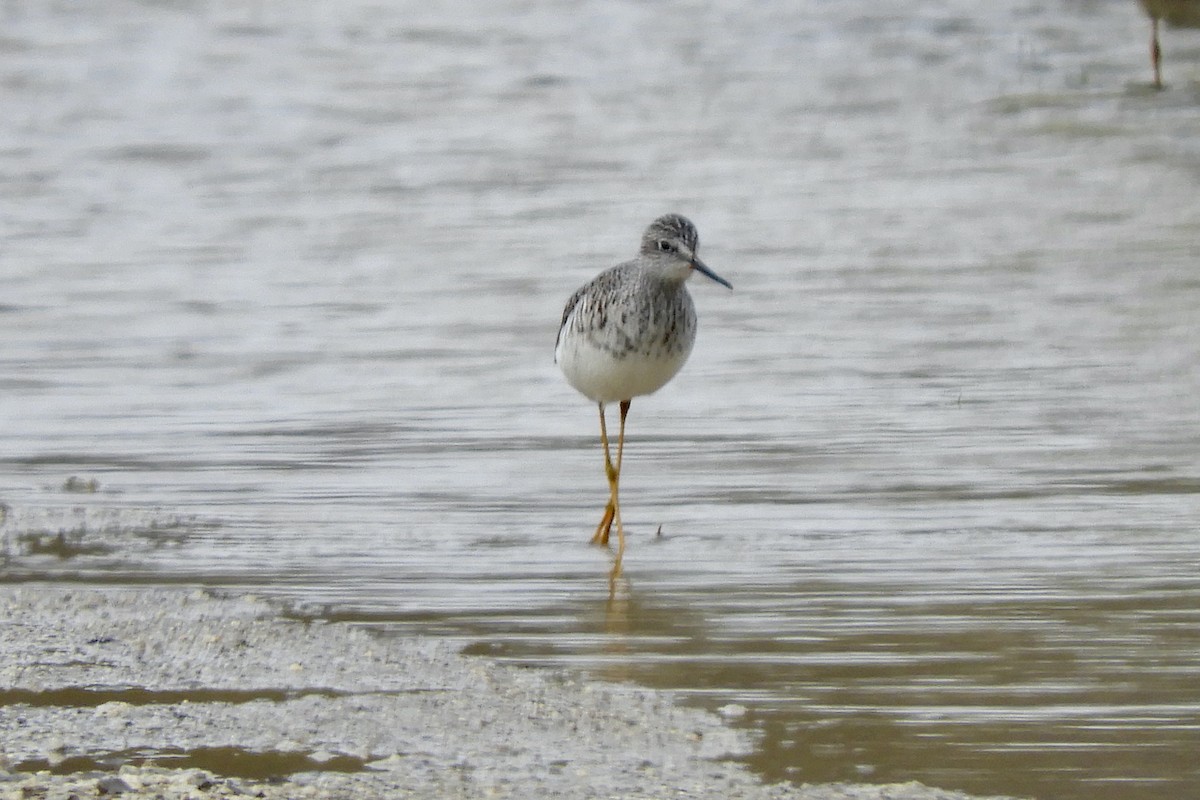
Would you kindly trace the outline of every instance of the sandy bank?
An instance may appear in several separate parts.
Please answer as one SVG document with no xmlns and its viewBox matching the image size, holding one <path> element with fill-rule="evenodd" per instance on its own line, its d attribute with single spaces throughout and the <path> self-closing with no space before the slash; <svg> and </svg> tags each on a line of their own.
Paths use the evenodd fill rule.
<svg viewBox="0 0 1200 800">
<path fill-rule="evenodd" d="M 197 591 L 162 589 L 101 589 L 25 584 L 0 588 L 0 795 L 7 797 L 283 797 L 378 798 L 416 797 L 611 798 L 719 797 L 755 798 L 955 800 L 966 796 L 912 784 L 883 786 L 765 786 L 729 757 L 745 752 L 750 742 L 711 714 L 678 706 L 667 693 L 588 681 L 568 674 L 514 668 L 460 655 L 439 641 L 384 637 L 347 625 L 298 622 L 279 617 L 278 608 L 252 597 L 224 598 Z"/>
</svg>

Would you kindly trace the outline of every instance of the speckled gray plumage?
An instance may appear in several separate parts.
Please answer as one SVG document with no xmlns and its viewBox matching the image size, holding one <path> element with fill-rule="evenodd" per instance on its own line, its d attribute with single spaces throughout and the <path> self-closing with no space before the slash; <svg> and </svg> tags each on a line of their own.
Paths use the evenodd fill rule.
<svg viewBox="0 0 1200 800">
<path fill-rule="evenodd" d="M 629 399 L 656 391 L 673 377 L 687 360 L 696 336 L 697 321 L 694 306 L 685 284 L 693 271 L 699 271 L 726 286 L 730 285 L 703 265 L 696 253 L 700 237 L 691 222 L 678 214 L 668 214 L 653 221 L 642 235 L 638 257 L 606 270 L 573 294 L 565 306 L 556 342 L 555 358 L 571 385 L 590 399 L 603 403 Z"/>
<path fill-rule="evenodd" d="M 606 270 L 569 298 L 562 319 L 555 349 L 567 333 L 585 337 L 590 344 L 618 359 L 636 355 L 652 357 L 658 354 L 689 353 L 695 338 L 696 318 L 693 301 L 682 282 L 664 280 L 647 272 L 637 259 Z"/>
</svg>

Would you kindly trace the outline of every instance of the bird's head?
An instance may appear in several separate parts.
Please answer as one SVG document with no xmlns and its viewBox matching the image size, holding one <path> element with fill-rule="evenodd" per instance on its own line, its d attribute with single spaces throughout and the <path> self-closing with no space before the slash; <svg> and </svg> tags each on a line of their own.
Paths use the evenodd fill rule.
<svg viewBox="0 0 1200 800">
<path fill-rule="evenodd" d="M 660 269 L 665 276 L 682 282 L 687 280 L 693 271 L 697 271 L 732 290 L 732 285 L 708 268 L 697 256 L 699 241 L 698 232 L 691 221 L 679 214 L 669 214 L 660 217 L 650 224 L 643 234 L 640 251 L 642 256 Z"/>
</svg>

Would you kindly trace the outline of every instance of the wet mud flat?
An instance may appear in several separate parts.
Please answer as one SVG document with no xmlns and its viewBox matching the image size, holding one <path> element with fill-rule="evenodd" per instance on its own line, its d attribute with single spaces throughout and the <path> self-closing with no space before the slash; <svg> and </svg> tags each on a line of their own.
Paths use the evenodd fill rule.
<svg viewBox="0 0 1200 800">
<path fill-rule="evenodd" d="M 445 641 L 388 636 L 350 625 L 288 618 L 277 605 L 252 596 L 229 597 L 187 588 L 74 587 L 44 582 L 0 586 L 0 797 L 399 797 L 699 797 L 952 800 L 967 796 L 913 784 L 887 785 L 766 786 L 734 760 L 752 745 L 744 733 L 727 728 L 718 716 L 679 705 L 667 693 L 591 681 L 568 673 L 519 668 L 461 655 Z"/>
</svg>

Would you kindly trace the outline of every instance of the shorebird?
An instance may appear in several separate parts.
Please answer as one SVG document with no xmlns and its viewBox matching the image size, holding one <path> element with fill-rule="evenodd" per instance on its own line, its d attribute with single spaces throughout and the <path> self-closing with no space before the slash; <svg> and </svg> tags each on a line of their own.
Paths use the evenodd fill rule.
<svg viewBox="0 0 1200 800">
<path fill-rule="evenodd" d="M 696 271 L 732 290 L 732 285 L 708 268 L 698 257 L 698 234 L 694 225 L 682 215 L 668 214 L 653 221 L 643 233 L 638 257 L 604 271 L 573 294 L 566 303 L 556 341 L 555 360 L 571 386 L 598 405 L 609 498 L 591 543 L 608 546 L 613 521 L 617 524 L 618 548 L 611 579 L 619 575 L 625 544 L 618 493 L 627 415 L 633 398 L 654 393 L 672 379 L 686 361 L 694 344 L 697 324 L 694 305 L 684 283 Z M 620 404 L 620 423 L 615 464 L 610 455 L 605 409 L 612 401 Z"/>
<path fill-rule="evenodd" d="M 1200 28 L 1200 0 L 1139 0 L 1140 5 L 1150 18 L 1152 23 L 1150 52 L 1154 74 L 1154 85 L 1158 90 L 1163 88 L 1161 69 L 1162 54 L 1159 39 L 1159 31 L 1160 21 L 1165 21 L 1170 27 L 1189 28 Z"/>
</svg>

